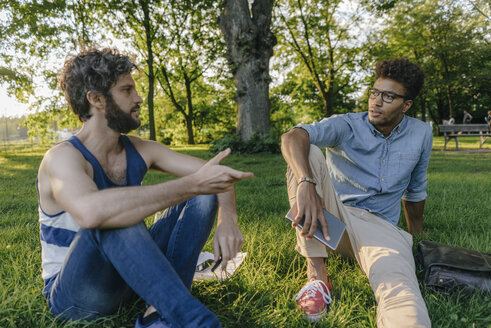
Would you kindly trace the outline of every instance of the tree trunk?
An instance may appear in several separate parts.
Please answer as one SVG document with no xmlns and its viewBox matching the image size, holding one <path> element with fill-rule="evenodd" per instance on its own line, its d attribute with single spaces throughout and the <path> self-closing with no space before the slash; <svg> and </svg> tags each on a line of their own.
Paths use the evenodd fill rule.
<svg viewBox="0 0 491 328">
<path fill-rule="evenodd" d="M 269 72 L 269 61 L 273 54 L 273 48 L 277 40 L 270 28 L 273 4 L 274 0 L 255 0 L 250 11 L 248 0 L 225 0 L 224 10 L 218 19 L 218 23 L 224 35 L 227 46 L 227 54 L 230 67 L 236 83 L 236 100 L 238 104 L 238 115 L 237 132 L 243 140 L 249 140 L 255 132 L 266 133 L 270 125 L 269 90 L 270 77 Z"/>
<path fill-rule="evenodd" d="M 146 1 L 141 1 L 142 10 L 144 14 L 144 24 L 146 40 L 147 50 L 147 57 L 146 61 L 148 66 L 148 82 L 149 86 L 147 100 L 149 116 L 150 140 L 156 140 L 155 126 L 154 113 L 154 90 L 155 78 L 153 64 L 153 52 L 152 47 L 153 35 L 151 31 L 150 23 L 150 16 L 148 2 Z"/>
<path fill-rule="evenodd" d="M 185 115 L 186 123 L 188 138 L 188 144 L 195 144 L 194 138 L 193 127 L 194 116 L 192 100 L 191 82 L 189 80 L 185 74 L 185 82 L 187 101 L 188 113 L 189 114 Z"/>
<path fill-rule="evenodd" d="M 420 104 L 422 117 L 422 121 L 426 122 L 426 102 L 423 94 L 421 94 L 420 97 Z M 437 123 L 435 120 L 435 124 Z"/>
</svg>

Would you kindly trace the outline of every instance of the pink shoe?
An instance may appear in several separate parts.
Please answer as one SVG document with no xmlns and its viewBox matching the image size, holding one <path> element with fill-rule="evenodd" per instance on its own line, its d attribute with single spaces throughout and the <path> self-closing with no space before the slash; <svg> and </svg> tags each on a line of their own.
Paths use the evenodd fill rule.
<svg viewBox="0 0 491 328">
<path fill-rule="evenodd" d="M 332 286 L 329 279 L 327 285 L 321 280 L 315 280 L 305 284 L 296 296 L 297 307 L 304 313 L 304 317 L 309 321 L 314 322 L 319 320 L 326 315 L 328 307 L 332 301 L 330 293 Z"/>
</svg>

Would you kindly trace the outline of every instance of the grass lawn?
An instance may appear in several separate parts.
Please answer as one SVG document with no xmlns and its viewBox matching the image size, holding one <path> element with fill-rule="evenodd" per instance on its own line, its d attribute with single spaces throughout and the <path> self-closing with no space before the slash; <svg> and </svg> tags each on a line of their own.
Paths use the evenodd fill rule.
<svg viewBox="0 0 491 328">
<path fill-rule="evenodd" d="M 334 284 L 333 297 L 334 301 L 327 316 L 317 324 L 311 324 L 303 320 L 295 308 L 294 296 L 306 279 L 305 260 L 294 251 L 295 235 L 284 216 L 288 209 L 284 171 L 286 167 L 281 155 L 258 154 L 254 155 L 231 155 L 224 163 L 235 168 L 255 172 L 255 178 L 238 183 L 236 187 L 240 225 L 245 238 L 243 250 L 249 253 L 247 259 L 232 278 L 224 282 L 201 282 L 193 285 L 191 292 L 216 314 L 225 327 L 376 327 L 376 304 L 367 280 L 356 264 L 333 255 L 326 264 Z M 144 303 L 140 301 L 122 308 L 115 316 L 95 322 L 59 324 L 50 314 L 42 296 L 41 261 L 35 183 L 38 165 L 46 148 L 11 146 L 6 150 L 0 148 L 0 327 L 133 327 L 135 318 L 143 309 Z M 442 152 L 443 139 L 439 136 L 435 141 L 429 169 L 429 183 L 425 214 L 426 239 L 491 253 L 491 152 Z M 420 284 L 434 327 L 491 327 L 491 296 L 475 293 L 469 296 L 442 293 L 426 288 Z M 177 150 L 203 158 L 211 157 L 203 146 L 177 148 Z M 478 138 L 461 138 L 460 145 L 463 149 L 479 149 Z M 156 183 L 169 178 L 154 172 L 148 172 L 144 184 Z M 422 269 L 418 267 L 418 275 L 421 283 L 423 276 Z M 204 250 L 212 250 L 211 238 Z M 484 148 L 490 149 L 491 141 L 486 141 Z M 401 219 L 400 226 L 405 228 L 405 220 Z"/>
</svg>

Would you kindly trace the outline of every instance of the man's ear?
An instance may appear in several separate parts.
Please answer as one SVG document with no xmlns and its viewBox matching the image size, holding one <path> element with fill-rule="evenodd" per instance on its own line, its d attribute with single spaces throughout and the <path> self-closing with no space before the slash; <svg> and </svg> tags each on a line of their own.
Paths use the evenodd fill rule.
<svg viewBox="0 0 491 328">
<path fill-rule="evenodd" d="M 404 113 L 409 110 L 412 106 L 413 104 L 413 100 L 405 100 L 404 102 L 404 106 L 402 110 L 403 114 Z"/>
<path fill-rule="evenodd" d="M 90 91 L 88 91 L 86 95 L 88 101 L 92 108 L 93 107 L 94 107 L 98 109 L 104 109 L 105 107 L 105 98 L 102 93 L 98 92 Z"/>
</svg>

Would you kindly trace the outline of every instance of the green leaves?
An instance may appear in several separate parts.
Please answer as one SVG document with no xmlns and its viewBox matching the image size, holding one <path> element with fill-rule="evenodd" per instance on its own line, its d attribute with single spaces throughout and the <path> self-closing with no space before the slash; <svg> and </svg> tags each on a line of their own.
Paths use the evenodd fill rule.
<svg viewBox="0 0 491 328">
<path fill-rule="evenodd" d="M 414 112 L 428 110 L 433 121 L 438 122 L 453 115 L 457 121 L 461 120 L 463 110 L 469 110 L 474 117 L 483 117 L 491 99 L 491 91 L 484 86 L 489 85 L 491 48 L 486 33 L 489 23 L 479 12 L 458 2 L 447 0 L 433 0 L 429 1 L 411 0 L 400 0 L 390 12 L 389 20 L 386 28 L 372 39 L 375 46 L 372 52 L 376 59 L 384 59 L 390 57 L 405 57 L 419 64 L 426 73 L 425 86 L 423 90 L 424 102 L 416 102 L 416 107 L 410 111 Z"/>
</svg>

